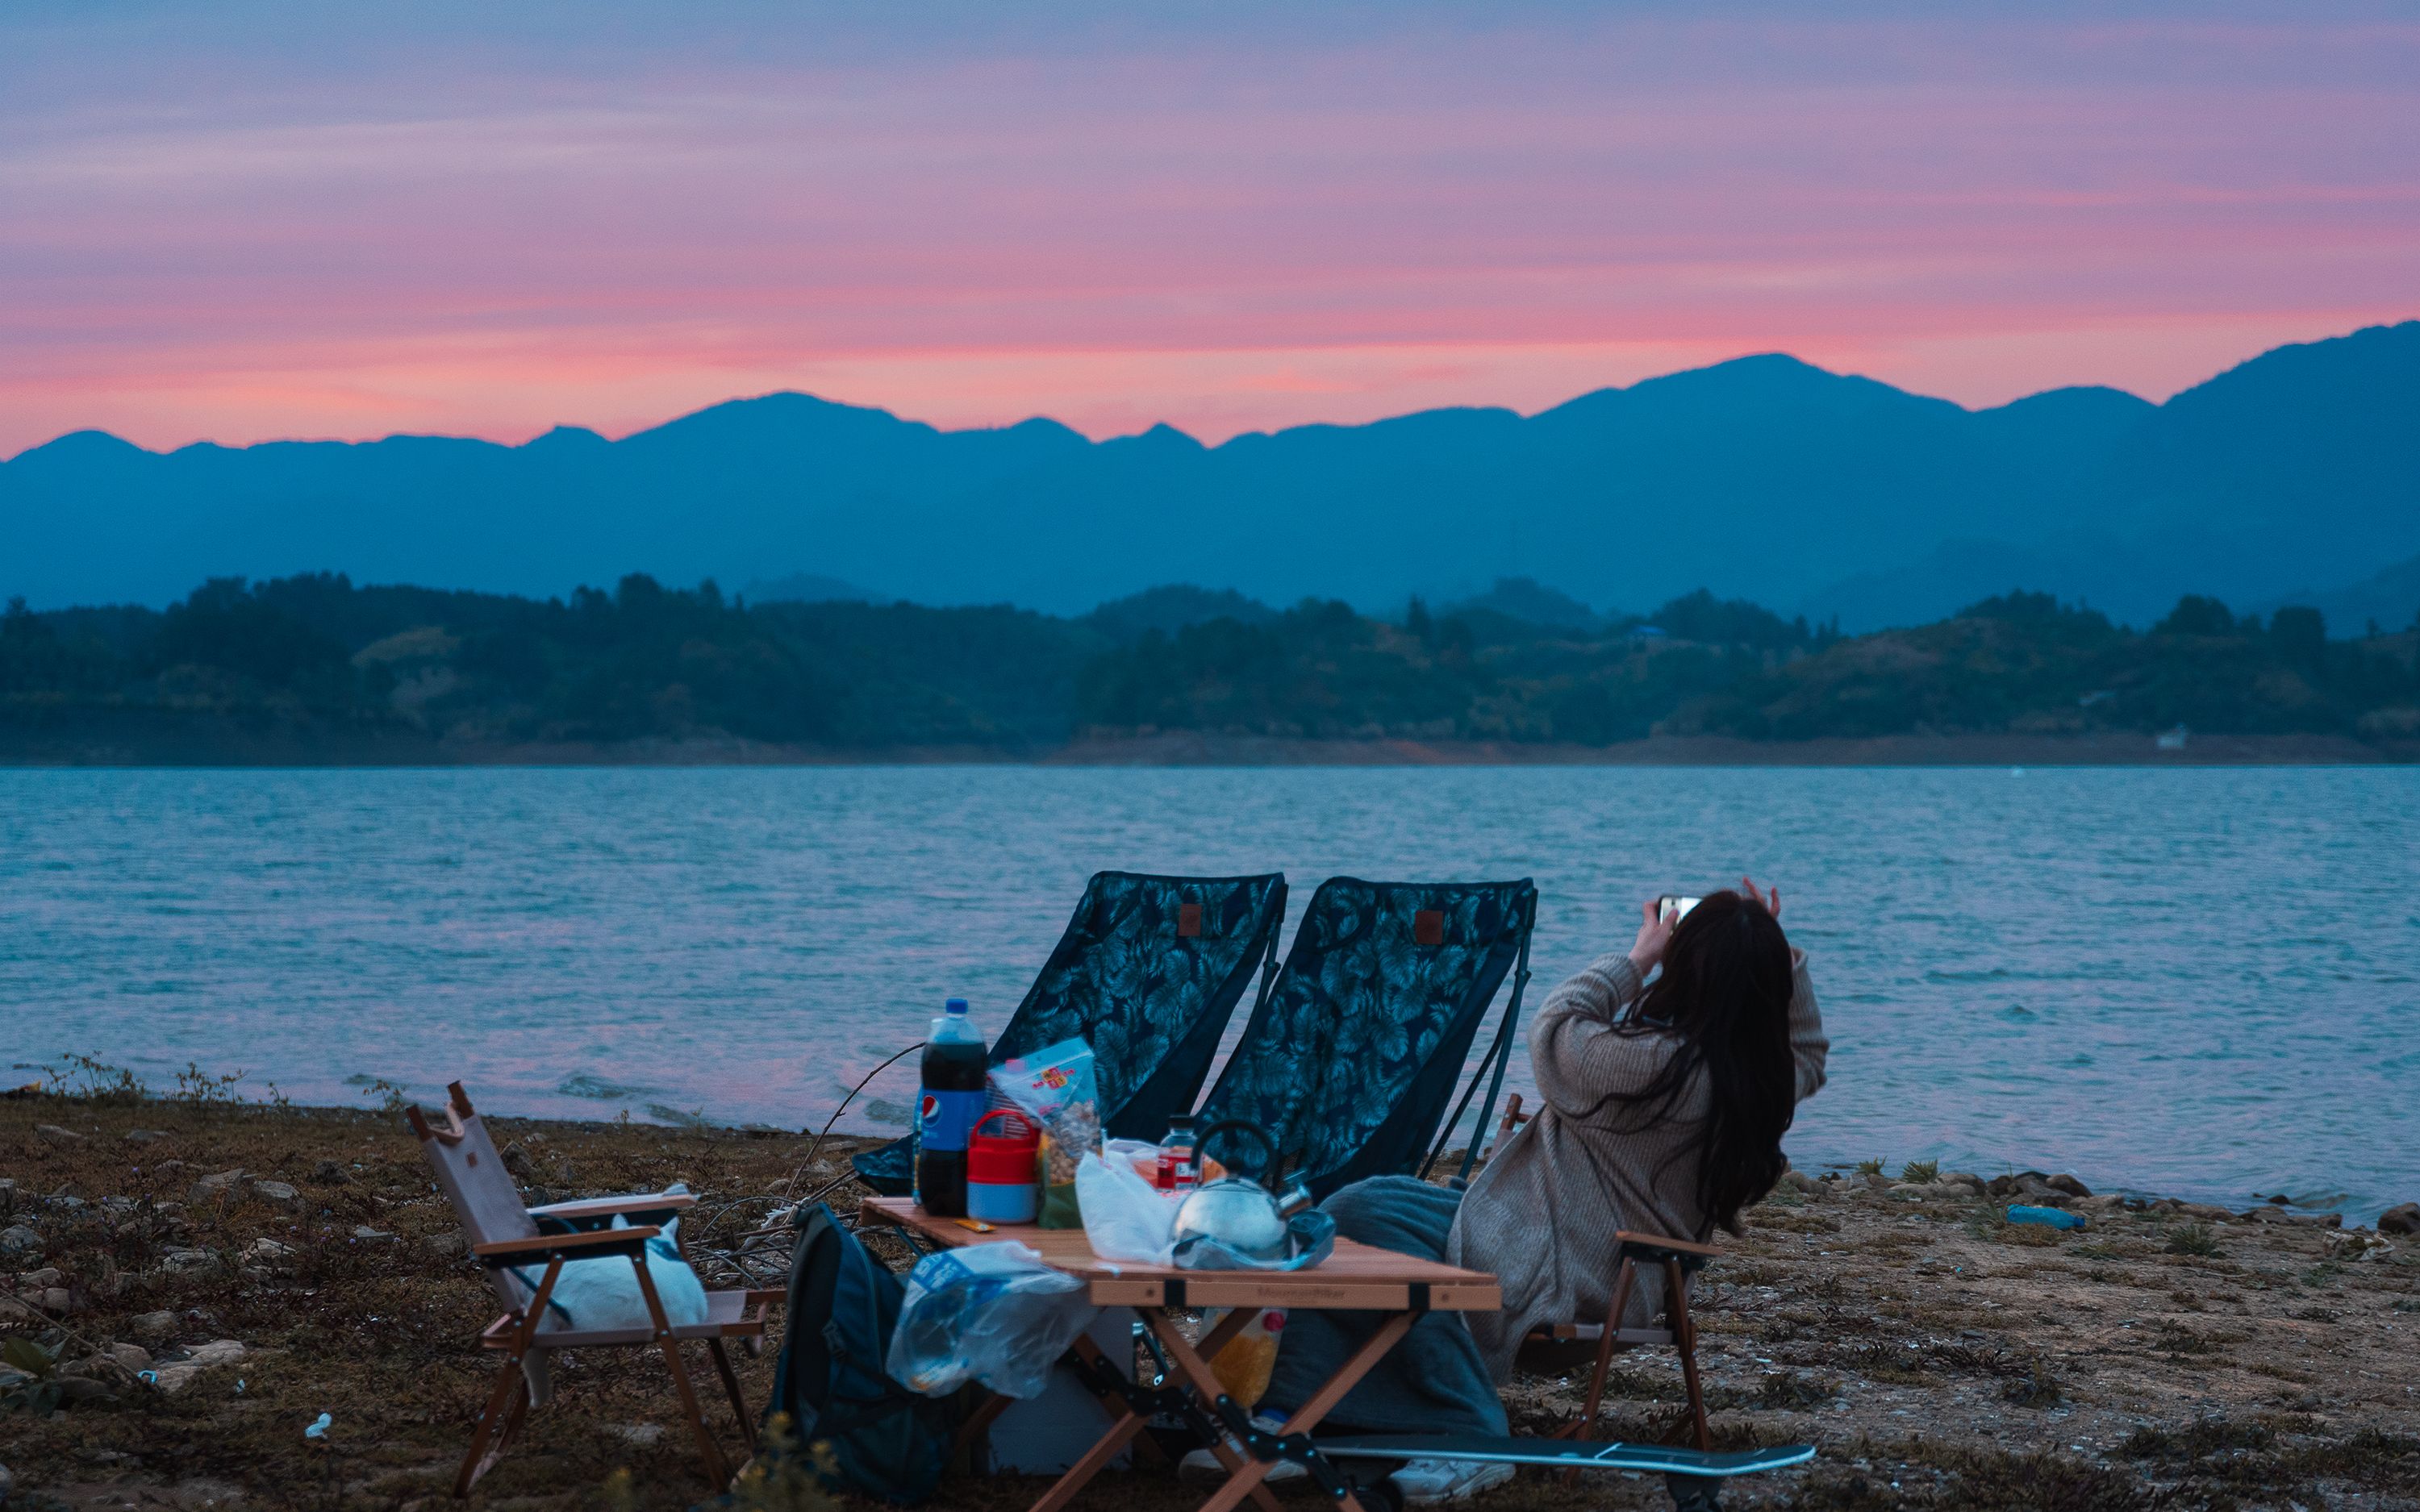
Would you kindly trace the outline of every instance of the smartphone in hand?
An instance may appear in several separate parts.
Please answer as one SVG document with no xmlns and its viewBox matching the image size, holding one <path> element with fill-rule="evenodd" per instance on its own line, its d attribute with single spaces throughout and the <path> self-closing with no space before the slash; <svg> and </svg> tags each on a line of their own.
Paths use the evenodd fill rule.
<svg viewBox="0 0 2420 1512">
<path fill-rule="evenodd" d="M 1658 901 L 1659 918 L 1671 921 L 1676 923 L 1700 902 L 1700 898 L 1671 895 L 1663 895 Z"/>
</svg>

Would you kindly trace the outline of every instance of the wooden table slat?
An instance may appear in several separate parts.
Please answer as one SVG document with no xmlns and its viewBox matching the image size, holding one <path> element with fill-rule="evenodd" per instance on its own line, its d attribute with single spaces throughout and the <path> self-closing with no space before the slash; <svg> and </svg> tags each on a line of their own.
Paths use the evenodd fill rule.
<svg viewBox="0 0 2420 1512">
<path fill-rule="evenodd" d="M 1195 1271 L 1098 1259 L 1081 1229 L 1046 1229 L 1031 1225 L 996 1225 L 990 1233 L 974 1233 L 951 1219 L 927 1215 L 906 1197 L 868 1197 L 860 1208 L 864 1218 L 913 1230 L 943 1247 L 953 1247 L 1014 1240 L 1036 1251 L 1048 1265 L 1089 1281 L 1091 1300 L 1099 1305 L 1160 1306 L 1166 1304 L 1166 1281 L 1181 1279 L 1187 1306 L 1341 1308 L 1395 1310 L 1408 1307 L 1412 1285 L 1428 1285 L 1430 1308 L 1441 1311 L 1493 1311 L 1501 1308 L 1500 1289 L 1495 1276 L 1340 1239 L 1328 1261 L 1300 1272 Z"/>
</svg>

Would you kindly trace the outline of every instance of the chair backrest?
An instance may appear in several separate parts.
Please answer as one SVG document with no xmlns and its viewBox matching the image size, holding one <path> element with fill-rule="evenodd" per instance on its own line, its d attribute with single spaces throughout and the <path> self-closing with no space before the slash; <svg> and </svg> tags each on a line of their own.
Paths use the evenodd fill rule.
<svg viewBox="0 0 2420 1512">
<path fill-rule="evenodd" d="M 1478 1028 L 1535 922 L 1536 889 L 1528 880 L 1483 883 L 1378 883 L 1337 877 L 1321 885 L 1302 918 L 1276 985 L 1254 1014 L 1202 1110 L 1205 1119 L 1247 1119 L 1269 1130 L 1284 1165 L 1302 1175 L 1319 1197 L 1366 1176 L 1412 1172 L 1427 1152 Z"/>
<path fill-rule="evenodd" d="M 538 1227 L 459 1082 L 451 1084 L 442 1123 L 427 1117 L 414 1104 L 405 1113 L 440 1186 L 453 1207 L 471 1245 L 537 1236 Z M 489 1271 L 500 1299 L 510 1308 L 520 1307 L 528 1292 L 503 1268 Z"/>
<path fill-rule="evenodd" d="M 1169 1117 L 1188 1111 L 1199 1095 L 1236 1004 L 1273 952 L 1287 903 L 1282 873 L 1219 878 L 1180 877 L 1106 872 L 1093 875 L 1063 934 L 1023 1001 L 991 1046 L 994 1065 L 1070 1038 L 1082 1038 L 1093 1047 L 1105 1133 L 1112 1136 L 1156 1141 L 1167 1133 Z"/>
</svg>

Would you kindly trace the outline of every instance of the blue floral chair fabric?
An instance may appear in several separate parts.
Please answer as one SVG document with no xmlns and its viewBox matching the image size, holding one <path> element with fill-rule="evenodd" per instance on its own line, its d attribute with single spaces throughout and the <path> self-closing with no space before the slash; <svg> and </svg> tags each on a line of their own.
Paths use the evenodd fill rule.
<svg viewBox="0 0 2420 1512">
<path fill-rule="evenodd" d="M 1277 984 L 1253 1014 L 1202 1110 L 1203 1120 L 1244 1118 L 1270 1132 L 1282 1165 L 1303 1175 L 1319 1198 L 1368 1175 L 1413 1173 L 1428 1151 L 1479 1027 L 1498 988 L 1524 950 L 1535 916 L 1537 890 L 1528 880 L 1485 883 L 1377 883 L 1337 877 L 1320 886 L 1299 925 Z"/>
<path fill-rule="evenodd" d="M 1193 878 L 1106 872 L 1094 875 L 1065 931 L 1023 1001 L 989 1048 L 993 1065 L 1071 1038 L 1083 1038 L 1094 1049 L 1105 1133 L 1111 1136 L 1156 1141 L 1167 1133 L 1169 1118 L 1187 1111 L 1199 1094 L 1233 1010 L 1257 972 L 1272 962 L 1288 896 L 1282 873 L 1225 878 Z M 910 1142 L 904 1139 L 854 1158 L 859 1176 L 880 1193 L 905 1196 L 912 1182 Z"/>
</svg>

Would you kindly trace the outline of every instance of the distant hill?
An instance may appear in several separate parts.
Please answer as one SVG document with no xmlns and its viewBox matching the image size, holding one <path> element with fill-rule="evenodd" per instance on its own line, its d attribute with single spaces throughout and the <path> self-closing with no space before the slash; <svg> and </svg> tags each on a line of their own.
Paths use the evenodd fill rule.
<svg viewBox="0 0 2420 1512">
<path fill-rule="evenodd" d="M 2371 625 L 2389 634 L 2420 627 L 2420 556 L 2398 563 L 2363 580 L 2325 593 L 2305 592 L 2280 596 L 2275 602 L 2260 607 L 2273 609 L 2287 604 L 2309 605 L 2321 611 L 2332 634 L 2341 637 L 2361 636 Z"/>
<path fill-rule="evenodd" d="M 1212 760 L 1223 741 L 1326 742 L 1325 759 L 1368 760 L 1373 741 L 1575 754 L 1658 740 L 1734 742 L 1800 760 L 1812 741 L 2023 740 L 2040 760 L 2153 760 L 2152 733 L 2186 723 L 2195 736 L 2283 739 L 2297 758 L 2420 760 L 2420 630 L 2330 643 L 2308 607 L 2248 618 L 2203 596 L 2181 599 L 2155 628 L 2137 633 L 2040 594 L 1999 594 L 1933 625 L 1853 637 L 1698 590 L 1621 623 L 1575 627 L 1553 599 L 1528 594 L 1552 618 L 1535 622 L 1484 604 L 1438 611 L 1408 602 L 1399 622 L 1312 599 L 1278 611 L 1228 594 L 1168 585 L 1073 618 L 1007 608 L 740 600 L 709 589 L 668 589 L 640 574 L 553 601 L 312 576 L 243 584 L 212 580 L 169 608 L 0 609 L 0 764 L 287 764 L 867 759 L 1063 759 L 1082 747 L 1127 750 L 1177 734 Z"/>
<path fill-rule="evenodd" d="M 1854 630 L 1926 621 L 2017 586 L 2086 601 L 2124 623 L 2146 624 L 2189 591 L 2244 606 L 2335 593 L 2420 553 L 2420 321 L 2268 352 L 2159 406 L 2106 389 L 2063 389 L 1979 412 L 1770 354 L 1590 393 L 1529 418 L 1493 409 L 1438 409 L 1356 426 L 1306 426 L 1205 446 L 1168 426 L 1096 443 L 1051 421 L 955 432 L 793 393 L 726 403 L 615 441 L 566 426 L 520 446 L 429 437 L 146 451 L 99 432 L 70 434 L 0 465 L 0 592 L 36 604 L 167 603 L 202 576 L 345 571 L 356 579 L 553 596 L 641 568 L 670 583 L 773 584 L 790 577 L 930 605 L 1007 603 L 1065 614 L 1179 581 L 1282 606 L 1315 594 L 1393 614 L 1415 594 L 1436 605 L 1484 599 L 1498 579 L 1527 579 L 1598 612 L 1655 604 L 1699 586 Z"/>
<path fill-rule="evenodd" d="M 744 598 L 752 602 L 775 603 L 869 602 L 874 595 L 840 579 L 809 573 L 792 573 L 777 579 L 750 580 L 740 591 Z"/>
</svg>

